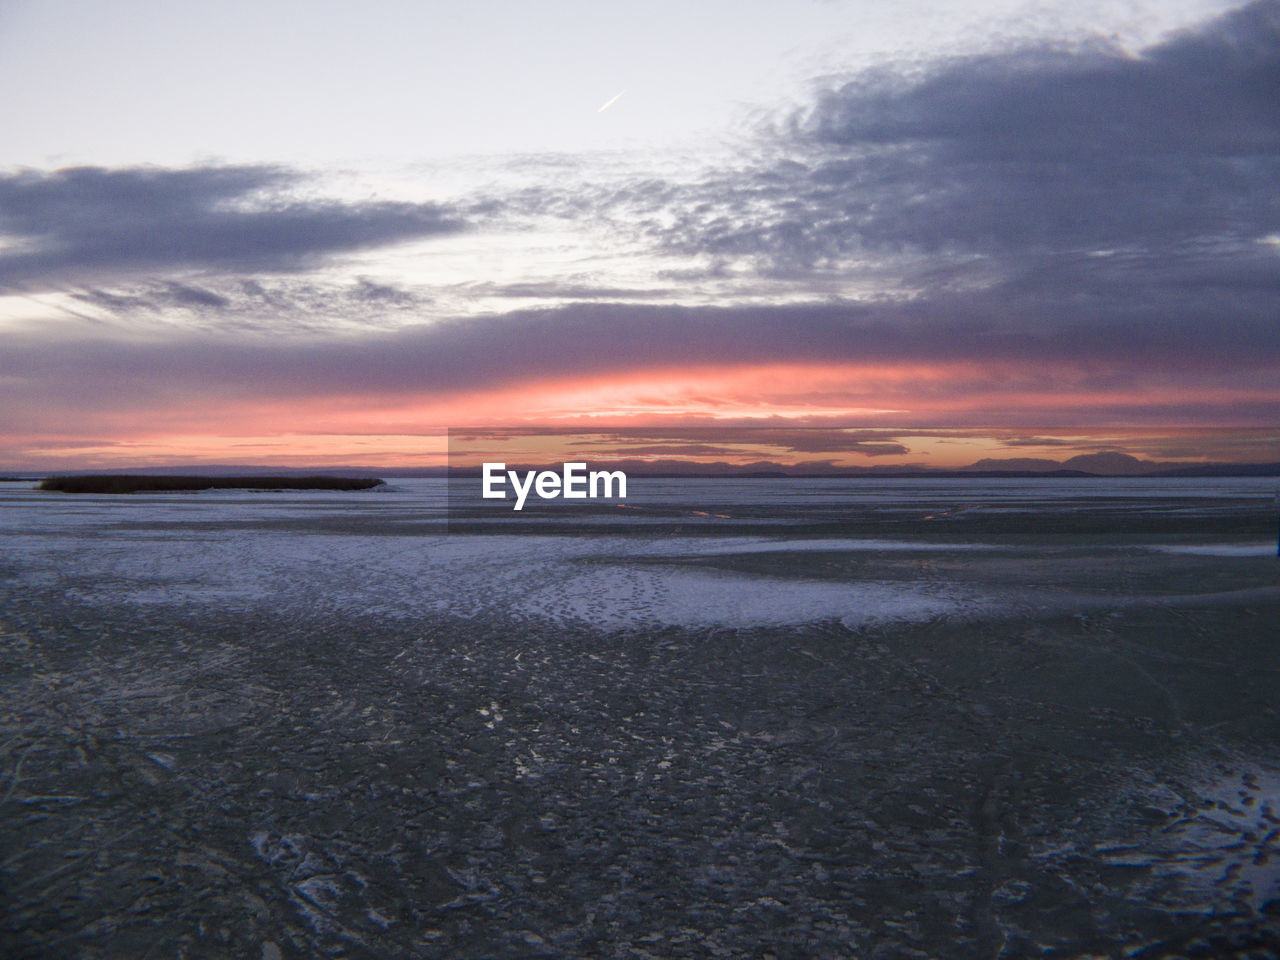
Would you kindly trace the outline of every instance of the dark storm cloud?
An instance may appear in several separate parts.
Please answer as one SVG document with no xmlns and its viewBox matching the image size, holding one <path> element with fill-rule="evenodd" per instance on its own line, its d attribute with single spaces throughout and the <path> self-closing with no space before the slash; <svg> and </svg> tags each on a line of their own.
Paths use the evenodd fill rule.
<svg viewBox="0 0 1280 960">
<path fill-rule="evenodd" d="M 855 305 L 696 314 L 686 329 L 657 330 L 698 353 L 707 318 L 715 315 L 725 358 L 808 359 L 827 349 L 840 358 L 1051 362 L 1075 360 L 1086 372 L 1083 388 L 1120 390 L 1133 372 L 1243 371 L 1280 365 L 1276 306 L 1280 279 L 1280 0 L 1261 0 L 1133 55 L 1106 42 L 1007 49 L 895 71 L 887 68 L 852 76 L 816 95 L 813 105 L 767 133 L 740 166 L 687 183 L 652 178 L 593 190 L 527 190 L 508 198 L 507 210 L 576 220 L 593 215 L 641 235 L 668 253 L 698 257 L 662 275 L 678 289 L 716 280 L 763 299 L 771 287 L 817 296 L 827 283 L 854 280 L 884 298 Z M 655 313 L 637 313 L 639 327 L 609 326 L 603 340 L 578 330 L 584 344 L 643 363 L 666 346 L 637 342 L 632 332 L 662 325 Z"/>
<path fill-rule="evenodd" d="M 270 165 L 180 169 L 110 169 L 83 167 L 47 172 L 26 171 L 0 176 L 0 239 L 11 241 L 11 248 L 0 252 L 0 282 L 36 290 L 92 277 L 207 267 L 232 272 L 298 270 L 313 266 L 329 255 L 462 230 L 465 222 L 454 212 L 438 205 L 388 202 L 339 203 L 334 201 L 292 198 L 289 192 L 304 182 L 299 173 Z"/>
<path fill-rule="evenodd" d="M 755 161 L 689 185 L 649 180 L 595 195 L 598 209 L 620 226 L 632 225 L 668 252 L 700 256 L 712 277 L 725 277 L 727 264 L 794 283 L 858 276 L 901 300 L 873 308 L 856 335 L 872 355 L 892 339 L 895 353 L 912 341 L 918 358 L 942 357 L 985 343 L 993 360 L 1012 352 L 1031 358 L 1033 342 L 1055 356 L 1076 351 L 1085 363 L 1113 356 L 1122 364 L 1219 367 L 1231 363 L 1275 364 L 1280 358 L 1275 330 L 1280 275 L 1280 1 L 1262 0 L 1133 55 L 1105 43 L 1022 48 L 950 60 L 910 72 L 872 71 L 831 87 L 767 138 Z M 806 355 L 806 343 L 828 337 L 829 312 L 790 316 L 774 336 L 779 357 Z M 547 199 L 545 210 L 578 217 L 579 197 Z M 743 320 L 746 341 L 764 333 Z"/>
<path fill-rule="evenodd" d="M 883 70 L 861 75 L 822 93 L 814 105 L 780 130 L 772 150 L 783 158 L 706 181 L 690 192 L 673 224 L 655 231 L 663 242 L 680 251 L 755 257 L 779 270 L 808 269 L 862 253 L 977 254 L 1025 263 L 1028 255 L 1108 251 L 1153 251 L 1197 261 L 1214 252 L 1232 254 L 1280 227 L 1280 3 L 1264 0 L 1153 47 L 1137 58 L 1101 43 L 1070 48 L 1044 46 L 947 61 L 920 74 L 905 75 Z M 1275 259 L 1252 257 L 1256 280 L 1275 288 Z M 630 200 L 642 206 L 655 187 L 639 184 Z"/>
</svg>

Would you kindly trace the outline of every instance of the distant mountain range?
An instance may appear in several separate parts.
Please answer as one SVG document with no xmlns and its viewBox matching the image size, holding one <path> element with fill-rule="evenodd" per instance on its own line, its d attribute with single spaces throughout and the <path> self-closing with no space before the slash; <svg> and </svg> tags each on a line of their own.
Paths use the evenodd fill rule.
<svg viewBox="0 0 1280 960">
<path fill-rule="evenodd" d="M 967 473 L 982 473 L 1011 470 L 1033 474 L 1069 471 L 1098 476 L 1117 477 L 1121 476 L 1194 477 L 1223 476 L 1267 476 L 1280 475 L 1280 463 L 1211 463 L 1189 464 L 1182 462 L 1166 462 L 1143 460 L 1120 452 L 1103 452 L 1076 456 L 1061 462 L 1037 458 L 982 459 L 962 470 Z"/>
<path fill-rule="evenodd" d="M 1034 458 L 982 459 L 965 468 L 966 471 L 983 472 L 993 470 L 1014 470 L 1033 473 L 1068 470 L 1104 476 L 1131 476 L 1151 474 L 1176 465 L 1142 460 L 1131 455 L 1115 452 L 1104 452 L 1074 456 L 1064 461 Z"/>
<path fill-rule="evenodd" d="M 916 465 L 838 466 L 824 460 L 790 465 L 765 460 L 747 464 L 695 463 L 679 460 L 640 461 L 630 460 L 592 462 L 636 476 L 765 478 L 770 477 L 1038 477 L 1195 477 L 1280 476 L 1280 462 L 1260 463 L 1198 463 L 1149 461 L 1114 451 L 1074 456 L 1064 461 L 1034 458 L 983 459 L 962 468 L 940 469 Z M 91 471 L 54 471 L 47 475 L 92 473 L 126 475 L 179 473 L 190 476 L 266 475 L 285 476 L 328 476 L 402 478 L 445 476 L 449 469 L 444 467 L 418 467 L 390 468 L 353 465 L 296 468 L 249 465 L 170 465 L 140 468 Z M 0 480 L 42 479 L 43 473 L 18 471 Z M 458 475 L 478 474 L 474 468 Z M 511 470 L 523 465 L 509 464 Z"/>
</svg>

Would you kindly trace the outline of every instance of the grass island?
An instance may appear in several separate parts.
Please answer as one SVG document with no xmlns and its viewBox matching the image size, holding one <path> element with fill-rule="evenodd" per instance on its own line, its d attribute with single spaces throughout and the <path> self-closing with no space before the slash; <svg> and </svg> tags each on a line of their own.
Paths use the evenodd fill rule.
<svg viewBox="0 0 1280 960">
<path fill-rule="evenodd" d="M 120 494 L 155 492 L 193 492 L 211 489 L 282 490 L 331 490 L 350 491 L 370 489 L 385 484 L 382 479 L 321 476 L 282 477 L 276 476 L 214 477 L 155 475 L 76 475 L 44 478 L 39 485 L 39 490 L 69 493 L 97 493 Z"/>
</svg>

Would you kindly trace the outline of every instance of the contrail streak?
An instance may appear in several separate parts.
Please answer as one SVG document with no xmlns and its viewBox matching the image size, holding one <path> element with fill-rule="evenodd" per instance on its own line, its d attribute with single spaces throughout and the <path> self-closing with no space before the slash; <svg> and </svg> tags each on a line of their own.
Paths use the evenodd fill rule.
<svg viewBox="0 0 1280 960">
<path fill-rule="evenodd" d="M 606 102 L 598 108 L 597 112 L 602 113 L 613 105 L 622 97 L 626 90 L 624 89 Z"/>
</svg>

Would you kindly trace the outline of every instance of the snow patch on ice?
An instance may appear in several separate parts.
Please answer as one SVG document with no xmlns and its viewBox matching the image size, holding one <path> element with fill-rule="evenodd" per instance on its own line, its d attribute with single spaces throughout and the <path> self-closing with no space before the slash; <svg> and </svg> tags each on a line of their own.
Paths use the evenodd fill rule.
<svg viewBox="0 0 1280 960">
<path fill-rule="evenodd" d="M 1280 771 L 1261 769 L 1251 769 L 1222 776 L 1199 789 L 1199 808 L 1167 829 L 1153 858 L 1158 873 L 1180 877 L 1184 890 L 1207 905 L 1225 899 L 1248 904 L 1256 909 L 1280 897 Z"/>
<path fill-rule="evenodd" d="M 972 601 L 915 584 L 880 582 L 835 583 L 685 569 L 671 570 L 621 565 L 573 575 L 567 581 L 539 589 L 526 596 L 517 609 L 527 614 L 554 619 L 584 622 L 609 630 L 641 626 L 718 626 L 787 625 L 837 619 L 851 626 L 877 620 L 925 620 L 972 605 Z"/>
</svg>

